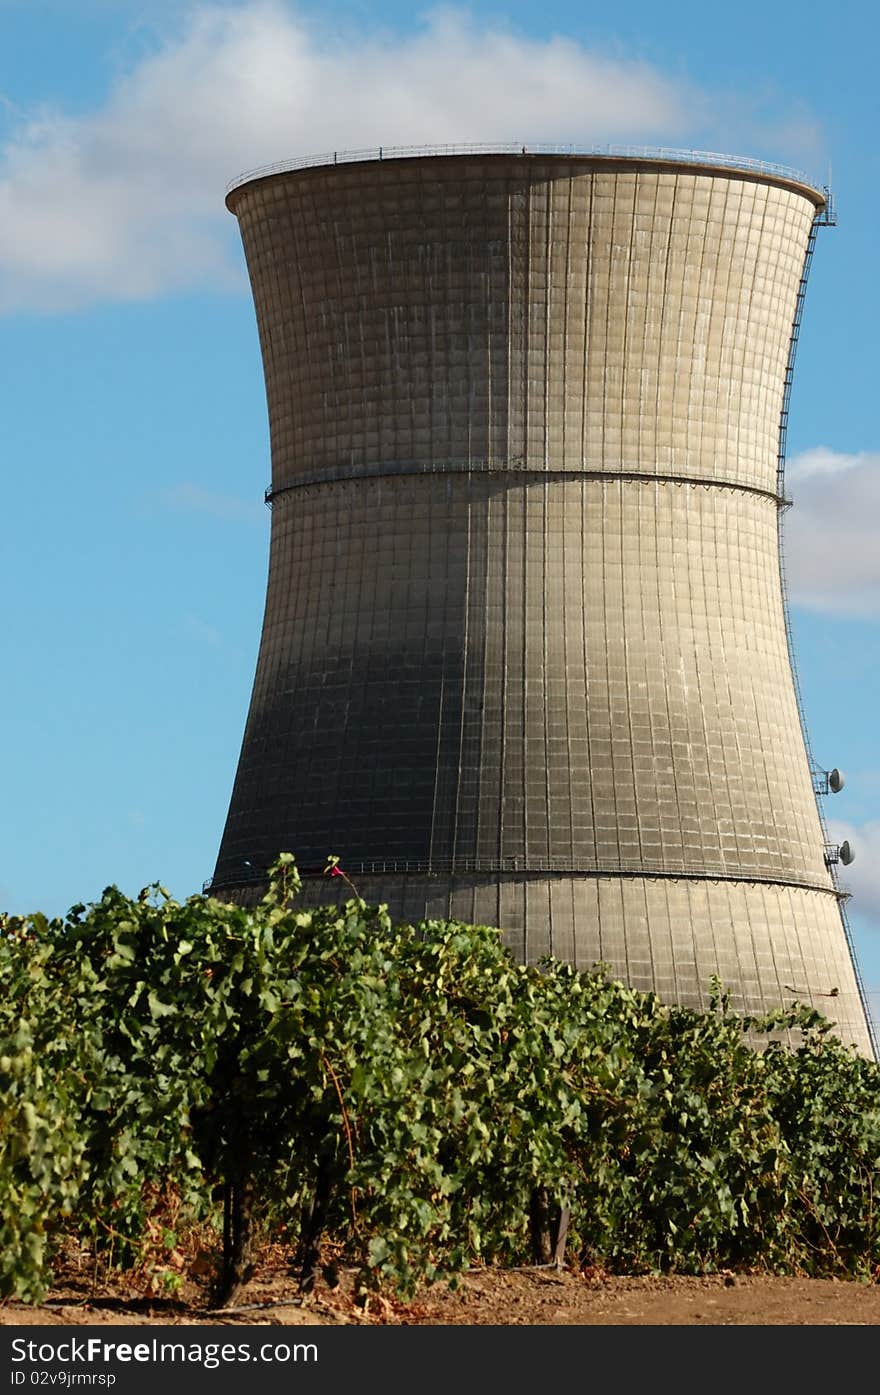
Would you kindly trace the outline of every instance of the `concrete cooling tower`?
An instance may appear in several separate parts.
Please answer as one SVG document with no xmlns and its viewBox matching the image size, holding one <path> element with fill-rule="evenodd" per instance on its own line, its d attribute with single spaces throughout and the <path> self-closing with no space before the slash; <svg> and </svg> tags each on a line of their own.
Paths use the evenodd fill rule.
<svg viewBox="0 0 880 1395">
<path fill-rule="evenodd" d="M 367 900 L 387 902 L 398 919 L 448 916 L 501 927 L 515 958 L 532 963 L 549 952 L 584 969 L 601 960 L 630 985 L 686 1005 L 707 1006 L 711 975 L 721 975 L 736 1010 L 763 1011 L 800 996 L 836 1020 L 843 1039 L 872 1055 L 871 1031 L 816 796 L 791 660 L 778 545 L 782 494 L 779 464 L 806 271 L 827 196 L 789 171 L 720 157 L 388 152 L 261 171 L 233 185 L 226 202 L 239 221 L 256 304 L 272 433 L 271 550 L 265 618 L 251 705 L 212 893 L 252 901 L 274 856 L 288 849 L 306 873 L 305 904 L 325 902 L 344 884 L 320 875 L 332 852 Z"/>
</svg>

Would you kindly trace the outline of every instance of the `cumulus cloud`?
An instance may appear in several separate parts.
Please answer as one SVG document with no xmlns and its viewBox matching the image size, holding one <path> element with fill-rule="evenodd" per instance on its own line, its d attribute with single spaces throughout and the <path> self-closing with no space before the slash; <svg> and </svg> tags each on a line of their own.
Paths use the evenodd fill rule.
<svg viewBox="0 0 880 1395">
<path fill-rule="evenodd" d="M 145 298 L 192 286 L 233 284 L 241 275 L 234 228 L 222 205 L 225 185 L 241 171 L 295 156 L 356 146 L 515 141 L 590 144 L 620 141 L 674 141 L 682 135 L 697 97 L 646 64 L 608 58 L 566 38 L 531 39 L 451 10 L 435 11 L 411 35 L 333 36 L 280 0 L 245 0 L 239 5 L 200 4 L 188 9 L 182 26 L 119 78 L 100 110 L 76 116 L 44 111 L 19 121 L 0 153 L 0 310 L 73 308 L 96 300 Z"/>
<path fill-rule="evenodd" d="M 855 860 L 847 867 L 839 867 L 841 884 L 853 894 L 852 907 L 862 917 L 880 928 L 880 819 L 857 824 L 831 818 L 828 822 L 829 836 L 834 843 L 840 844 L 845 840 L 849 841 L 855 853 Z"/>
<path fill-rule="evenodd" d="M 809 609 L 833 614 L 866 617 L 880 617 L 880 453 L 844 454 L 819 446 L 792 458 L 786 469 L 788 492 L 795 502 L 784 522 L 784 545 L 790 594 L 794 603 Z"/>
</svg>

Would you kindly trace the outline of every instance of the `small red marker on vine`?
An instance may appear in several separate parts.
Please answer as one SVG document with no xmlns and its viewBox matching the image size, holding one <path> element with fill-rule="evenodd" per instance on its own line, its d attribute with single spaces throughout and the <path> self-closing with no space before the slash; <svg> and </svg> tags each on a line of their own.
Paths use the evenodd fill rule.
<svg viewBox="0 0 880 1395">
<path fill-rule="evenodd" d="M 351 888 L 355 896 L 360 899 L 359 892 L 349 877 L 339 866 L 339 857 L 334 855 L 329 855 L 327 861 L 327 865 L 324 870 L 325 875 L 337 876 L 342 878 Z"/>
</svg>

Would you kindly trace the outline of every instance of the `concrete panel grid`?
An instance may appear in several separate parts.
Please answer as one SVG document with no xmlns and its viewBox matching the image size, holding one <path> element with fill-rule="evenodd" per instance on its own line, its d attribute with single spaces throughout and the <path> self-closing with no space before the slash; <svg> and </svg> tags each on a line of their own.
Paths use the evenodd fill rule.
<svg viewBox="0 0 880 1395">
<path fill-rule="evenodd" d="M 706 1004 L 710 976 L 720 972 L 738 1006 L 757 1011 L 799 995 L 835 1012 L 849 1040 L 870 1051 L 867 1026 L 824 847 L 790 665 L 778 557 L 777 455 L 786 363 L 807 243 L 821 194 L 782 178 L 637 160 L 500 155 L 421 158 L 315 168 L 246 181 L 229 196 L 245 242 L 264 360 L 272 446 L 272 540 L 266 610 L 252 703 L 213 887 L 220 894 L 253 897 L 256 876 L 284 848 L 316 872 L 333 851 L 366 894 L 405 918 L 451 914 L 499 925 L 515 957 L 533 962 L 549 951 L 584 969 L 601 959 L 635 986 L 687 1004 Z M 304 894 L 313 905 L 341 887 L 316 877 Z"/>
</svg>

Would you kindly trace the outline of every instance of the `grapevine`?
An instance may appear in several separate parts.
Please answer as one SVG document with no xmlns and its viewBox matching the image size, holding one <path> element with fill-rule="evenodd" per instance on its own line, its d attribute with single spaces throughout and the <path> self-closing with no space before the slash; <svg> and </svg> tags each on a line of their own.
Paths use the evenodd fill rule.
<svg viewBox="0 0 880 1395">
<path fill-rule="evenodd" d="M 821 1015 L 796 1003 L 761 1021 L 734 1015 L 719 983 L 709 1013 L 668 1005 L 611 979 L 601 966 L 586 974 L 551 959 L 533 968 L 514 964 L 495 929 L 442 920 L 402 926 L 355 894 L 342 906 L 298 908 L 299 875 L 289 854 L 274 867 L 269 891 L 257 907 L 232 906 L 206 895 L 177 902 L 157 884 L 131 900 L 112 886 L 92 906 L 77 905 L 63 918 L 0 916 L 0 1293 L 39 1302 L 51 1282 L 53 1257 L 70 1238 L 134 1267 L 157 1232 L 159 1199 L 174 1196 L 175 1229 L 195 1223 L 217 1227 L 218 1302 L 233 1299 L 251 1273 L 255 1233 L 288 1236 L 306 1289 L 330 1240 L 360 1268 L 361 1286 L 411 1293 L 420 1281 L 454 1276 L 473 1263 L 513 1264 L 553 1258 L 562 1215 L 568 1218 L 567 1253 L 573 1262 L 619 1272 L 705 1273 L 735 1267 L 782 1273 L 873 1277 L 880 1267 L 877 1207 L 880 1149 L 880 1068 L 842 1045 Z"/>
</svg>

